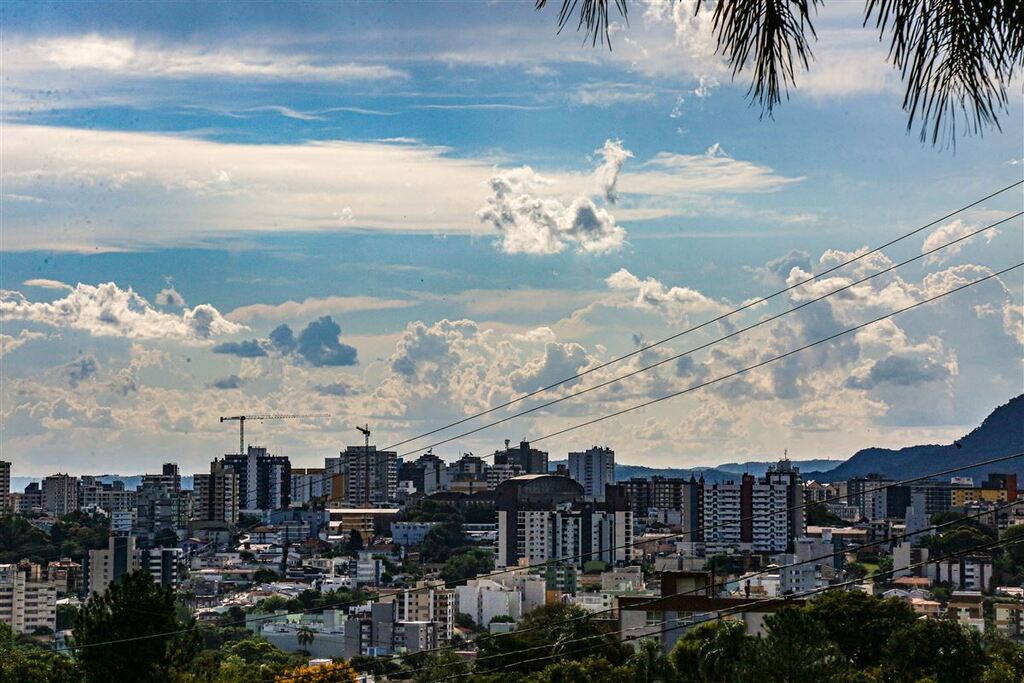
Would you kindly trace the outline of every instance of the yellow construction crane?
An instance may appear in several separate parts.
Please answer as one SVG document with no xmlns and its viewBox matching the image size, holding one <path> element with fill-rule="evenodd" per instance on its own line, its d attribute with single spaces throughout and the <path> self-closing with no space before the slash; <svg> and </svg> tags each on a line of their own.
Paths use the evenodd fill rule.
<svg viewBox="0 0 1024 683">
<path fill-rule="evenodd" d="M 219 419 L 221 423 L 228 421 L 238 421 L 239 425 L 239 454 L 245 454 L 244 424 L 246 420 L 288 419 L 323 417 L 330 417 L 330 414 L 265 414 L 251 415 L 221 416 Z"/>
</svg>

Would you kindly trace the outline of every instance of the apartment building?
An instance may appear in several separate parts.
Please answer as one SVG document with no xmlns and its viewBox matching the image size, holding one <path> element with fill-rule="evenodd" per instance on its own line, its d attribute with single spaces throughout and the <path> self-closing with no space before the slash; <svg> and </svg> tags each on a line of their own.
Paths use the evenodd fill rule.
<svg viewBox="0 0 1024 683">
<path fill-rule="evenodd" d="M 40 628 L 46 628 L 53 632 L 56 627 L 56 610 L 57 584 L 44 577 L 42 566 L 26 561 L 14 564 L 0 564 L 0 621 L 8 625 L 17 634 L 31 634 Z"/>
<path fill-rule="evenodd" d="M 587 499 L 604 502 L 605 486 L 616 483 L 614 450 L 606 447 L 593 446 L 587 450 L 580 452 L 569 452 L 568 457 L 568 464 L 569 476 L 583 486 L 584 495 Z"/>
<path fill-rule="evenodd" d="M 218 459 L 211 463 L 209 474 L 194 474 L 194 486 L 198 504 L 195 518 L 201 521 L 222 522 L 232 526 L 237 526 L 240 502 L 239 477 L 233 468 L 227 467 L 223 460 Z"/>
<path fill-rule="evenodd" d="M 10 510 L 8 499 L 10 492 L 10 481 L 11 463 L 9 462 L 0 460 L 0 514 L 4 514 Z"/>
<path fill-rule="evenodd" d="M 408 622 L 432 622 L 436 624 L 436 637 L 444 642 L 451 639 L 453 632 L 455 615 L 459 612 L 458 594 L 455 588 L 445 588 L 445 581 L 418 581 L 413 590 L 398 594 L 397 609 L 398 620 Z"/>
<path fill-rule="evenodd" d="M 376 446 L 349 446 L 336 458 L 332 457 L 325 460 L 325 468 L 329 473 L 342 475 L 344 489 L 343 500 L 345 505 L 355 508 L 369 508 L 387 505 L 395 500 L 397 495 L 397 451 L 378 451 Z"/>
<path fill-rule="evenodd" d="M 57 518 L 79 510 L 79 481 L 77 477 L 59 473 L 45 478 L 42 483 L 42 507 Z"/>
</svg>

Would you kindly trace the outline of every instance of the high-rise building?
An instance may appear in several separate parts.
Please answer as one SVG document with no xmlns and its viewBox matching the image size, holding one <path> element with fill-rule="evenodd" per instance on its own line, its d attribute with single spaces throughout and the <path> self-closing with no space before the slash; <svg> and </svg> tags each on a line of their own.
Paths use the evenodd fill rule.
<svg viewBox="0 0 1024 683">
<path fill-rule="evenodd" d="M 181 491 L 181 477 L 179 473 L 178 465 L 174 463 L 163 463 L 161 474 L 147 474 L 143 475 L 140 487 L 145 488 L 146 486 L 159 487 L 169 494 L 177 493 Z"/>
<path fill-rule="evenodd" d="M 108 513 L 132 511 L 136 504 L 136 491 L 126 489 L 123 481 L 117 480 L 110 483 L 104 483 L 95 477 L 86 475 L 81 477 L 79 485 L 79 509 L 92 511 L 98 508 Z"/>
<path fill-rule="evenodd" d="M 256 511 L 275 510 L 290 506 L 291 474 L 290 460 L 285 456 L 270 455 L 264 447 L 248 446 L 246 454 L 229 454 L 224 456 L 225 466 L 233 469 L 239 477 L 239 505 L 242 510 Z"/>
<path fill-rule="evenodd" d="M 291 484 L 290 489 L 292 506 L 301 506 L 306 505 L 318 499 L 330 499 L 332 476 L 327 475 L 325 468 L 291 468 Z"/>
<path fill-rule="evenodd" d="M 111 584 L 128 573 L 141 570 L 149 572 L 155 582 L 166 587 L 177 588 L 183 559 L 183 552 L 178 548 L 137 549 L 134 536 L 109 536 L 107 548 L 89 551 L 85 568 L 89 593 L 104 594 Z"/>
<path fill-rule="evenodd" d="M 57 517 L 60 517 L 79 510 L 79 481 L 77 477 L 59 473 L 46 477 L 43 481 L 42 489 L 43 509 Z"/>
<path fill-rule="evenodd" d="M 803 488 L 798 469 L 792 466 L 789 460 L 785 459 L 770 467 L 763 478 L 759 479 L 749 474 L 743 474 L 739 483 L 731 481 L 702 485 L 700 506 L 702 515 L 700 523 L 705 550 L 709 554 L 747 550 L 765 553 L 793 552 L 793 540 L 805 533 L 803 501 Z"/>
<path fill-rule="evenodd" d="M 15 564 L 0 564 L 0 622 L 7 624 L 17 634 L 32 634 L 37 628 L 46 627 L 52 631 L 56 630 L 56 607 L 57 583 L 43 577 L 42 566 L 26 561 Z"/>
<path fill-rule="evenodd" d="M 441 489 L 443 484 L 443 475 L 446 465 L 443 459 L 429 451 L 419 457 L 415 461 L 402 463 L 398 476 L 398 481 L 411 481 L 416 491 L 428 495 Z"/>
<path fill-rule="evenodd" d="M 397 613 L 399 621 L 414 622 L 435 622 L 438 639 L 446 641 L 452 638 L 455 616 L 458 609 L 458 596 L 455 588 L 447 588 L 444 581 L 418 581 L 413 590 L 405 591 L 398 595 Z"/>
<path fill-rule="evenodd" d="M 11 463 L 9 462 L 0 460 L 0 514 L 5 514 L 8 510 L 8 495 L 10 492 L 10 479 Z"/>
<path fill-rule="evenodd" d="M 43 508 L 43 491 L 39 482 L 32 482 L 26 486 L 22 495 L 14 512 L 18 514 L 28 514 Z"/>
<path fill-rule="evenodd" d="M 203 521 L 227 523 L 232 526 L 237 525 L 239 513 L 239 477 L 233 468 L 226 467 L 223 460 L 218 459 L 211 463 L 209 474 L 194 474 L 195 493 L 198 503 L 195 519 Z"/>
<path fill-rule="evenodd" d="M 504 451 L 495 451 L 493 463 L 497 465 L 518 465 L 525 474 L 548 474 L 548 453 L 531 447 L 528 441 L 521 441 L 518 447 L 510 447 L 510 442 L 506 439 Z"/>
<path fill-rule="evenodd" d="M 495 565 L 500 568 L 520 565 L 523 561 L 531 565 L 565 559 L 565 563 L 581 567 L 590 561 L 602 561 L 611 564 L 620 564 L 630 559 L 633 534 L 633 518 L 625 487 L 609 486 L 603 503 L 586 502 L 582 486 L 567 476 L 532 474 L 513 478 L 500 483 L 495 492 L 498 515 L 498 552 Z"/>
<path fill-rule="evenodd" d="M 585 497 L 592 500 L 603 501 L 605 492 L 605 485 L 616 483 L 614 450 L 606 447 L 593 446 L 584 452 L 569 452 L 568 457 L 569 476 L 583 486 Z"/>
<path fill-rule="evenodd" d="M 355 508 L 384 506 L 395 500 L 397 492 L 397 451 L 378 451 L 375 446 L 349 446 L 336 458 L 326 458 L 325 469 L 332 474 L 340 474 L 343 478 L 345 505 Z"/>
<path fill-rule="evenodd" d="M 691 531 L 681 540 L 699 540 L 694 532 L 700 525 L 701 512 L 700 503 L 700 493 L 703 482 L 692 477 L 688 480 L 681 478 L 670 478 L 658 475 L 648 478 L 634 477 L 623 483 L 627 490 L 629 501 L 635 517 L 640 518 L 649 516 L 653 512 L 667 510 L 680 512 L 680 525 L 684 532 Z"/>
<path fill-rule="evenodd" d="M 140 558 L 136 549 L 135 538 L 127 535 L 109 537 L 107 548 L 93 550 L 89 550 L 86 560 L 85 570 L 89 594 L 104 594 L 111 583 L 115 582 L 123 576 L 140 568 Z"/>
</svg>

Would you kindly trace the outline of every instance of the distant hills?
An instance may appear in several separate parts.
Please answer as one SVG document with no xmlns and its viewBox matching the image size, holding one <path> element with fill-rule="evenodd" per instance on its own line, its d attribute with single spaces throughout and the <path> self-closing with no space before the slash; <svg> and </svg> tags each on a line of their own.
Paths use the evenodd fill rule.
<svg viewBox="0 0 1024 683">
<path fill-rule="evenodd" d="M 867 448 L 859 451 L 846 461 L 823 459 L 792 461 L 800 470 L 805 480 L 836 481 L 876 473 L 891 479 L 902 479 L 967 465 L 976 462 L 1024 451 L 1024 393 L 997 408 L 973 431 L 951 444 L 913 446 L 900 449 Z M 761 476 L 774 461 L 748 461 L 741 463 L 727 463 L 709 467 L 683 468 L 656 468 L 638 465 L 616 463 L 616 478 L 621 481 L 634 477 L 704 477 L 706 482 L 715 483 L 736 479 L 745 472 Z M 979 480 L 991 473 L 1016 473 L 1024 486 L 1024 457 L 987 466 L 973 467 L 957 472 L 955 476 L 969 476 Z M 103 475 L 98 478 L 107 483 L 119 478 L 130 489 L 137 488 L 142 475 Z M 11 476 L 11 491 L 22 491 L 27 484 L 40 478 Z M 182 487 L 189 489 L 193 486 L 192 476 L 182 476 Z M 551 470 L 568 461 L 560 460 L 549 462 Z"/>
<path fill-rule="evenodd" d="M 804 473 L 804 478 L 822 481 L 836 481 L 876 473 L 892 479 L 902 479 L 926 475 L 932 472 L 968 465 L 972 463 L 1024 451 L 1024 393 L 995 409 L 977 428 L 952 444 L 912 446 L 896 450 L 877 448 L 870 448 L 859 451 L 839 466 L 823 471 Z M 992 473 L 1016 473 L 1020 481 L 1024 483 L 1024 457 L 987 466 L 970 468 L 951 475 L 974 477 L 976 481 Z"/>
</svg>

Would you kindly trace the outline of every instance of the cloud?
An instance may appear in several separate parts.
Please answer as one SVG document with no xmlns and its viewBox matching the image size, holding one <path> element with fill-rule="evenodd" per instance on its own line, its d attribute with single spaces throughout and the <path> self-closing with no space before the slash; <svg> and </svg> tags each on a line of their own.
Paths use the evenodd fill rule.
<svg viewBox="0 0 1024 683">
<path fill-rule="evenodd" d="M 872 390 L 884 383 L 900 386 L 913 386 L 930 382 L 944 381 L 953 374 L 948 366 L 927 358 L 917 358 L 909 356 L 893 355 L 874 362 L 869 366 L 848 379 L 846 385 L 852 388 Z"/>
<path fill-rule="evenodd" d="M 357 395 L 360 391 L 351 385 L 341 382 L 329 383 L 331 384 L 315 385 L 314 389 L 319 395 L 337 397 L 347 397 Z"/>
<path fill-rule="evenodd" d="M 63 298 L 50 302 L 32 302 L 19 292 L 7 290 L 0 291 L 0 319 L 35 322 L 58 328 L 67 328 L 83 331 L 95 336 L 111 336 L 135 339 L 162 339 L 195 342 L 215 336 L 240 332 L 244 327 L 226 319 L 213 307 L 207 304 L 200 304 L 177 315 L 161 312 L 130 288 L 124 290 L 112 282 L 94 286 L 80 283 Z"/>
<path fill-rule="evenodd" d="M 91 356 L 82 356 L 64 365 L 63 369 L 68 385 L 72 388 L 76 388 L 83 382 L 91 379 L 95 376 L 99 369 L 99 365 L 96 359 Z"/>
<path fill-rule="evenodd" d="M 214 380 L 210 386 L 213 388 L 221 390 L 227 390 L 240 389 L 245 383 L 245 381 L 237 375 L 232 374 L 228 376 Z"/>
<path fill-rule="evenodd" d="M 481 222 L 490 224 L 501 233 L 500 248 L 505 253 L 547 255 L 563 252 L 569 245 L 575 245 L 577 252 L 601 254 L 619 250 L 625 244 L 626 231 L 615 222 L 615 218 L 606 210 L 597 206 L 589 196 L 577 196 L 567 204 L 561 199 L 538 196 L 540 191 L 551 185 L 552 181 L 540 175 L 527 165 L 519 168 L 495 173 L 488 182 L 492 192 L 486 205 L 476 213 Z M 603 164 L 595 171 L 594 180 L 609 202 L 617 197 L 617 180 L 622 163 L 631 155 L 618 141 L 608 140 L 598 153 L 604 158 Z"/>
<path fill-rule="evenodd" d="M 239 342 L 226 342 L 214 346 L 212 350 L 214 353 L 232 355 L 245 358 L 264 357 L 268 355 L 262 343 L 257 340 L 248 340 Z"/>
<path fill-rule="evenodd" d="M 266 357 L 273 353 L 282 357 L 289 357 L 316 367 L 350 366 L 357 364 L 357 349 L 340 341 L 341 328 L 330 316 L 324 316 L 309 323 L 296 337 L 290 326 L 282 324 L 274 329 L 266 340 L 246 340 L 238 342 L 227 342 L 216 345 L 212 349 L 214 353 L 232 355 L 243 358 L 257 358 Z"/>
<path fill-rule="evenodd" d="M 168 286 L 158 292 L 154 299 L 155 303 L 160 306 L 184 308 L 186 304 L 184 297 L 172 286 Z"/>
<path fill-rule="evenodd" d="M 614 204 L 618 199 L 617 188 L 618 177 L 622 166 L 626 160 L 633 157 L 632 153 L 622 147 L 621 140 L 613 140 L 609 139 L 604 142 L 604 146 L 596 152 L 603 158 L 604 163 L 595 170 L 595 178 L 602 193 L 608 202 Z"/>
<path fill-rule="evenodd" d="M 71 285 L 60 281 L 42 278 L 27 279 L 21 284 L 24 286 L 35 287 L 47 289 L 62 290 L 66 290 L 70 291 L 74 289 Z"/>
<path fill-rule="evenodd" d="M 334 314 L 341 314 L 362 311 L 398 309 L 417 305 L 415 301 L 392 299 L 385 299 L 368 296 L 333 296 L 321 298 L 311 297 L 299 302 L 290 300 L 280 304 L 252 304 L 236 308 L 225 315 L 230 321 L 250 323 L 257 320 L 272 321 L 285 321 Z"/>
<path fill-rule="evenodd" d="M 21 330 L 16 337 L 4 334 L 0 334 L 0 358 L 11 352 L 23 346 L 30 341 L 37 339 L 42 339 L 47 336 L 42 333 L 34 332 L 27 330 Z"/>
<path fill-rule="evenodd" d="M 300 56 L 275 53 L 253 48 L 204 50 L 185 44 L 164 45 L 144 44 L 129 38 L 115 38 L 94 33 L 85 35 L 55 37 L 20 43 L 5 66 L 11 72 L 27 72 L 57 69 L 76 73 L 94 72 L 145 78 L 207 78 L 342 83 L 346 82 L 403 79 L 408 77 L 407 73 L 386 65 L 349 62 L 319 64 Z"/>
<path fill-rule="evenodd" d="M 981 226 L 966 224 L 962 219 L 956 219 L 937 228 L 928 235 L 922 245 L 920 252 L 924 253 L 977 230 Z M 924 263 L 931 265 L 944 263 L 961 252 L 964 247 L 975 240 L 980 235 L 962 240 L 924 258 Z M 988 243 L 1000 232 L 995 229 L 991 229 L 982 234 Z"/>
<path fill-rule="evenodd" d="M 357 361 L 357 352 L 355 348 L 340 342 L 341 328 L 330 316 L 325 316 L 308 324 L 299 335 L 295 352 L 313 366 L 346 366 L 355 365 Z"/>
<path fill-rule="evenodd" d="M 581 87 L 571 96 L 570 100 L 578 105 L 606 108 L 619 104 L 628 104 L 653 101 L 654 93 L 639 86 L 605 83 L 597 84 L 587 84 Z"/>
<path fill-rule="evenodd" d="M 711 298 L 692 288 L 675 286 L 669 288 L 653 277 L 641 279 L 624 268 L 609 276 L 605 281 L 610 289 L 631 294 L 633 298 L 630 305 L 641 308 L 662 310 L 669 318 L 675 321 L 684 320 L 693 313 L 701 313 L 717 315 L 727 312 L 732 309 L 728 304 Z"/>
</svg>

